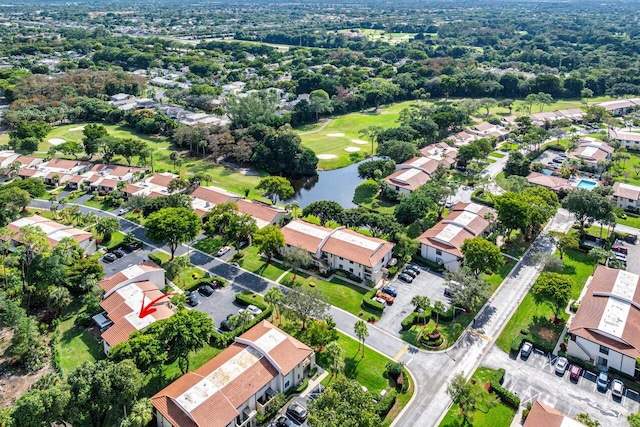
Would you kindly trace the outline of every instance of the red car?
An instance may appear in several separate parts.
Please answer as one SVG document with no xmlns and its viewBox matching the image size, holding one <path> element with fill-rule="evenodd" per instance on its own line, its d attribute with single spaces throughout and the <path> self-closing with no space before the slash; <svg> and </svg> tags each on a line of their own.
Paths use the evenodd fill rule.
<svg viewBox="0 0 640 427">
<path fill-rule="evenodd" d="M 393 304 L 395 299 L 390 295 L 381 291 L 376 292 L 376 296 L 380 298 L 386 302 L 387 304 L 391 305 Z"/>
<path fill-rule="evenodd" d="M 572 365 L 570 369 L 570 380 L 575 381 L 577 382 L 579 379 L 582 372 L 582 368 L 576 365 Z"/>
</svg>

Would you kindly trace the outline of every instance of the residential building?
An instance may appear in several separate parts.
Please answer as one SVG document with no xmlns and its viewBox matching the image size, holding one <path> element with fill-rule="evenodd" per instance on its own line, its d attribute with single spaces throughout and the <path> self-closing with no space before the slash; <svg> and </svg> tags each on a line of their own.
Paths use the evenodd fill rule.
<svg viewBox="0 0 640 427">
<path fill-rule="evenodd" d="M 396 165 L 396 172 L 386 177 L 385 182 L 397 192 L 408 194 L 414 191 L 419 187 L 430 181 L 432 174 L 437 170 L 440 165 L 449 170 L 456 161 L 457 153 L 457 149 L 451 147 L 444 143 L 425 147 L 420 152 L 426 155 L 423 157 L 415 157 L 403 163 Z"/>
<path fill-rule="evenodd" d="M 263 415 L 273 403 L 273 398 L 279 393 L 283 393 L 302 382 L 309 371 L 315 367 L 315 353 L 312 349 L 268 322 L 263 321 L 235 339 L 234 343 L 197 370 L 187 373 L 151 398 L 158 427 L 256 427 L 258 414 Z"/>
<path fill-rule="evenodd" d="M 11 150 L 0 151 L 0 177 L 11 177 L 17 174 L 21 169 L 42 163 L 43 159 L 18 154 Z"/>
<path fill-rule="evenodd" d="M 450 213 L 436 225 L 419 236 L 420 248 L 420 254 L 424 258 L 441 265 L 448 271 L 455 271 L 462 265 L 463 257 L 461 247 L 465 240 L 483 235 L 489 229 L 491 222 L 487 219 L 489 215 L 495 217 L 495 210 L 475 203 L 460 202 L 453 206 Z"/>
<path fill-rule="evenodd" d="M 620 146 L 621 146 L 629 150 L 640 151 L 640 133 L 635 132 L 618 130 L 613 129 L 609 131 L 609 135 L 610 139 L 619 142 Z"/>
<path fill-rule="evenodd" d="M 169 297 L 163 297 L 163 290 L 165 286 L 165 271 L 152 261 L 147 261 L 131 266 L 109 277 L 104 278 L 98 284 L 105 292 L 100 305 L 105 311 L 92 318 L 101 330 L 105 355 L 117 344 L 127 341 L 132 333 L 143 329 L 157 321 L 171 317 L 174 313 L 169 304 Z M 142 307 L 154 301 L 153 307 L 154 311 L 144 316 L 141 316 Z"/>
<path fill-rule="evenodd" d="M 640 187 L 625 183 L 616 182 L 613 186 L 613 203 L 620 208 L 627 210 L 637 211 L 640 207 Z"/>
<path fill-rule="evenodd" d="M 393 189 L 397 192 L 407 194 L 411 193 L 421 186 L 430 181 L 430 173 L 423 168 L 417 167 L 403 168 L 401 164 L 395 166 L 399 169 L 392 174 L 384 178 L 385 182 Z M 424 158 L 426 162 L 431 162 L 437 166 L 436 162 Z"/>
<path fill-rule="evenodd" d="M 601 107 L 614 116 L 621 116 L 626 114 L 632 109 L 638 105 L 637 103 L 632 100 L 628 99 L 619 99 L 621 100 L 616 100 L 596 103 L 595 106 Z"/>
<path fill-rule="evenodd" d="M 165 173 L 157 173 L 138 183 L 128 185 L 123 189 L 123 193 L 127 198 L 136 195 L 145 196 L 155 198 L 171 194 L 168 190 L 168 186 L 171 181 L 179 177 L 179 175 L 167 172 Z"/>
<path fill-rule="evenodd" d="M 484 122 L 469 127 L 465 129 L 470 133 L 474 134 L 481 138 L 489 138 L 493 136 L 501 140 L 510 132 L 507 129 L 499 125 L 495 125 L 488 122 Z"/>
<path fill-rule="evenodd" d="M 59 243 L 63 238 L 71 238 L 75 240 L 84 251 L 86 255 L 90 255 L 97 251 L 97 247 L 96 242 L 93 236 L 90 232 L 77 229 L 71 226 L 67 226 L 43 217 L 39 215 L 32 215 L 34 216 L 24 217 L 10 223 L 7 227 L 11 232 L 18 233 L 22 227 L 28 226 L 39 227 L 45 234 L 47 240 L 52 248 Z M 10 238 L 13 242 L 20 245 L 20 237 L 19 234 Z"/>
<path fill-rule="evenodd" d="M 586 427 L 584 424 L 568 417 L 559 411 L 536 400 L 533 404 L 524 424 L 523 427 Z"/>
<path fill-rule="evenodd" d="M 92 167 L 91 163 L 84 161 L 72 160 L 57 158 L 53 158 L 48 161 L 39 164 L 32 162 L 31 166 L 22 168 L 17 175 L 23 178 L 34 177 L 42 178 L 45 184 L 53 186 L 64 184 L 74 176 L 82 174 Z"/>
<path fill-rule="evenodd" d="M 568 154 L 568 158 L 574 158 L 585 162 L 595 167 L 598 167 L 598 162 L 611 160 L 614 148 L 603 141 L 593 138 L 586 137 L 578 141 L 578 146 L 574 151 Z"/>
<path fill-rule="evenodd" d="M 552 123 L 557 120 L 565 118 L 557 112 L 540 112 L 538 113 L 534 113 L 529 115 L 530 118 L 533 124 L 537 126 L 543 126 L 547 123 Z"/>
<path fill-rule="evenodd" d="M 453 140 L 455 146 L 458 147 L 466 145 L 480 138 L 477 135 L 463 131 L 462 131 L 448 137 L 448 139 Z"/>
<path fill-rule="evenodd" d="M 295 219 L 282 228 L 285 239 L 285 247 L 281 250 L 283 254 L 295 248 L 300 248 L 310 253 L 314 261 L 314 265 L 322 272 L 339 269 L 350 273 L 356 277 L 376 283 L 384 277 L 385 269 L 392 257 L 392 252 L 394 244 L 381 239 L 366 236 L 343 227 L 332 229 L 309 223 L 298 219 Z"/>
<path fill-rule="evenodd" d="M 217 205 L 232 202 L 236 203 L 244 196 L 215 187 L 210 187 L 198 186 L 191 194 L 193 201 L 192 206 L 197 214 L 202 217 L 212 208 Z"/>
<path fill-rule="evenodd" d="M 429 145 L 419 150 L 420 153 L 425 157 L 436 161 L 444 165 L 449 168 L 453 167 L 457 161 L 458 149 L 444 142 L 440 142 L 435 144 Z"/>
<path fill-rule="evenodd" d="M 67 186 L 71 189 L 75 189 L 84 181 L 88 182 L 92 191 L 110 192 L 116 190 L 119 182 L 131 183 L 135 181 L 148 170 L 147 169 L 138 167 L 118 165 L 112 165 L 96 164 L 89 171 L 78 177 L 74 177 L 68 181 Z"/>
<path fill-rule="evenodd" d="M 573 188 L 568 180 L 560 177 L 537 172 L 531 172 L 526 178 L 529 183 L 533 185 L 540 186 L 547 188 L 556 192 L 556 193 L 565 192 L 572 188 Z"/>
<path fill-rule="evenodd" d="M 249 201 L 249 200 L 242 199 L 237 201 L 239 212 L 249 215 L 253 218 L 257 226 L 261 229 L 269 225 L 278 225 L 289 215 L 287 211 L 274 205 L 269 205 L 265 203 L 253 200 Z"/>
<path fill-rule="evenodd" d="M 557 110 L 556 113 L 564 118 L 572 121 L 578 123 L 582 123 L 585 113 L 579 108 L 571 108 L 569 109 Z"/>
<path fill-rule="evenodd" d="M 640 356 L 640 276 L 631 272 L 614 269 L 604 266 L 598 266 L 595 272 L 586 282 L 587 289 L 580 303 L 579 309 L 568 327 L 569 340 L 567 353 L 571 356 L 588 361 L 602 368 L 610 368 L 639 379 L 640 373 L 636 368 L 636 361 Z"/>
</svg>

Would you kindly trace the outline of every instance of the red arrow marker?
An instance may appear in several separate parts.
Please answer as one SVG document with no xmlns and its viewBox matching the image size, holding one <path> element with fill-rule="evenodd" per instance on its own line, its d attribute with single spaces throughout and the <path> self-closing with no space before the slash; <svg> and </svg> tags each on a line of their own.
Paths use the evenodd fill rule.
<svg viewBox="0 0 640 427">
<path fill-rule="evenodd" d="M 145 306 L 144 303 L 144 296 L 143 294 L 142 306 L 140 311 L 139 318 L 143 318 L 157 311 L 157 309 L 153 307 L 152 306 L 156 303 L 164 298 L 175 294 L 173 293 L 169 293 L 167 294 L 163 294 L 162 296 L 155 299 Z"/>
</svg>

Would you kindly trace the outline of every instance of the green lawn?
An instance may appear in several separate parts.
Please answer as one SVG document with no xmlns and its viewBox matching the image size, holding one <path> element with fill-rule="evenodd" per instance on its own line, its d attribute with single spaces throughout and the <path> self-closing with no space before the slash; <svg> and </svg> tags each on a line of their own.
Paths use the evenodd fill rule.
<svg viewBox="0 0 640 427">
<path fill-rule="evenodd" d="M 542 109 L 543 112 L 549 112 L 557 110 L 573 108 L 583 108 L 584 106 L 581 101 L 581 99 L 559 99 L 548 105 L 544 105 Z M 498 106 L 490 108 L 490 113 L 503 116 L 509 115 L 509 110 Z M 589 104 L 611 100 L 614 98 L 603 96 L 601 97 L 596 97 L 588 99 Z M 524 104 L 524 100 L 516 100 L 513 104 L 512 114 L 520 115 L 522 113 L 516 113 L 517 109 L 520 105 Z M 531 114 L 541 112 L 539 104 L 534 104 L 531 110 Z"/>
<path fill-rule="evenodd" d="M 191 352 L 189 358 L 190 363 L 189 370 L 193 371 L 199 368 L 218 354 L 223 350 L 207 344 L 205 347 L 195 352 Z M 176 361 L 171 364 L 163 366 L 163 372 L 166 379 L 172 381 L 181 376 L 181 373 L 178 365 L 178 361 Z"/>
<path fill-rule="evenodd" d="M 475 427 L 509 427 L 516 413 L 516 410 L 502 403 L 500 403 L 487 411 L 481 403 L 478 410 L 474 412 L 472 425 Z M 463 425 L 459 413 L 459 406 L 454 404 L 449 410 L 440 425 L 443 427 L 458 427 Z M 496 371 L 483 367 L 479 367 L 474 373 L 471 378 L 481 387 L 490 381 L 492 374 Z"/>
<path fill-rule="evenodd" d="M 109 242 L 105 242 L 107 247 L 107 251 L 115 248 L 123 242 L 126 236 L 125 234 L 119 231 L 115 231 L 117 232 L 113 233 L 111 238 Z"/>
<path fill-rule="evenodd" d="M 617 218 L 617 223 L 619 224 L 626 225 L 631 227 L 638 228 L 640 229 L 640 217 L 634 216 L 627 214 L 627 218 L 625 219 Z"/>
<path fill-rule="evenodd" d="M 114 209 L 111 205 L 111 204 L 106 202 L 104 198 L 101 200 L 97 200 L 96 197 L 102 197 L 100 196 L 95 196 L 95 194 L 92 198 L 83 203 L 86 206 L 91 207 L 95 209 L 106 211 L 110 211 Z"/>
<path fill-rule="evenodd" d="M 489 154 L 489 156 L 497 158 L 502 158 L 506 156 L 504 155 L 506 154 L 495 151 Z"/>
<path fill-rule="evenodd" d="M 362 313 L 364 313 L 361 317 L 366 320 L 371 316 L 375 316 L 376 320 L 379 316 L 375 313 L 369 311 L 361 306 L 363 297 L 367 290 L 358 286 L 351 284 L 337 278 L 334 278 L 330 281 L 323 280 L 317 277 L 298 272 L 296 275 L 296 283 L 303 287 L 319 289 L 331 305 L 338 307 L 354 315 L 358 316 Z M 283 284 L 292 282 L 294 274 L 289 272 L 282 281 Z"/>
<path fill-rule="evenodd" d="M 385 378 L 386 368 L 386 364 L 392 360 L 368 348 L 364 350 L 365 357 L 362 359 L 362 352 L 358 352 L 358 341 L 342 333 L 338 332 L 339 337 L 338 342 L 345 351 L 345 368 L 344 372 L 347 377 L 355 380 L 372 392 L 379 395 L 380 391 L 388 388 L 391 384 L 390 380 Z M 322 351 L 317 354 L 317 363 L 325 369 L 330 368 Z M 330 384 L 333 378 L 330 374 L 323 381 L 324 386 Z"/>
<path fill-rule="evenodd" d="M 259 253 L 258 248 L 254 246 L 251 246 L 242 251 L 243 257 L 239 259 L 234 259 L 241 267 L 266 278 L 274 281 L 278 279 L 286 270 L 273 261 L 271 263 L 267 263 L 265 258 L 261 257 Z"/>
<path fill-rule="evenodd" d="M 336 155 L 334 159 L 319 160 L 318 169 L 328 170 L 343 167 L 363 159 L 371 153 L 371 140 L 358 134 L 359 130 L 372 126 L 379 126 L 386 128 L 397 126 L 396 120 L 398 119 L 400 111 L 411 106 L 416 101 L 407 101 L 382 108 L 379 108 L 377 112 L 366 112 L 352 113 L 332 119 L 330 123 L 320 132 L 308 133 L 307 127 L 300 134 L 303 145 L 312 149 L 318 155 L 323 154 Z M 368 144 L 356 144 L 351 140 L 359 140 L 368 141 Z M 360 149 L 352 153 L 344 150 L 349 147 Z M 329 136 L 343 134 L 345 136 Z"/>
<path fill-rule="evenodd" d="M 105 357 L 102 344 L 88 332 L 83 328 L 79 328 L 74 325 L 77 316 L 86 309 L 78 299 L 68 307 L 59 324 L 57 329 L 58 335 L 56 340 L 54 346 L 58 354 L 60 368 L 64 377 L 72 371 L 85 362 L 94 362 Z"/>
<path fill-rule="evenodd" d="M 190 266 L 182 271 L 176 276 L 170 279 L 174 284 L 178 285 L 181 289 L 186 289 L 190 287 L 195 284 L 198 280 L 202 279 L 207 273 L 203 272 L 203 270 L 190 264 Z M 161 260 L 163 265 L 170 260 L 170 254 L 163 252 L 157 251 L 152 254 L 156 256 Z"/>
<path fill-rule="evenodd" d="M 192 246 L 201 251 L 209 254 L 213 254 L 217 252 L 225 243 L 222 237 L 218 236 L 214 237 L 208 237 L 201 240 Z"/>
<path fill-rule="evenodd" d="M 495 343 L 508 354 L 512 340 L 519 335 L 522 329 L 528 329 L 533 332 L 543 321 L 554 316 L 554 311 L 551 305 L 546 302 L 536 302 L 531 292 L 529 291 L 516 311 Z M 576 250 L 567 250 L 564 256 L 564 268 L 563 273 L 571 278 L 574 282 L 571 293 L 571 299 L 576 300 L 579 296 L 581 291 L 588 278 L 593 272 L 593 264 L 586 253 Z M 559 316 L 566 321 L 568 315 L 562 310 Z"/>
</svg>

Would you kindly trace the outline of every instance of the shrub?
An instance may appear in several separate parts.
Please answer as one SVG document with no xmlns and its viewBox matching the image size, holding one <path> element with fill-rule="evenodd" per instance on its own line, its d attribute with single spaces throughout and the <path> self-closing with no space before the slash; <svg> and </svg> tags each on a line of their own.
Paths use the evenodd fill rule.
<svg viewBox="0 0 640 427">
<path fill-rule="evenodd" d="M 269 308 L 268 305 L 264 301 L 262 296 L 258 294 L 252 292 L 246 291 L 241 291 L 243 292 L 237 293 L 235 297 L 236 301 L 244 305 L 253 305 L 263 310 L 263 312 Z"/>
<path fill-rule="evenodd" d="M 511 354 L 515 354 L 519 351 L 523 341 L 523 337 L 522 335 L 518 335 L 513 339 L 511 343 L 510 350 Z"/>
<path fill-rule="evenodd" d="M 387 373 L 394 378 L 396 378 L 402 373 L 404 366 L 402 362 L 387 362 L 386 367 Z"/>
<path fill-rule="evenodd" d="M 409 330 L 414 324 L 414 320 L 416 313 L 412 312 L 402 320 L 401 324 L 402 330 Z"/>
<path fill-rule="evenodd" d="M 378 302 L 373 300 L 373 299 L 378 289 L 372 289 L 366 293 L 363 297 L 362 302 L 362 307 L 370 310 L 376 313 L 382 314 L 384 309 L 384 305 Z"/>
<path fill-rule="evenodd" d="M 92 321 L 92 320 L 89 314 L 85 312 L 83 312 L 78 314 L 75 321 L 75 325 L 79 327 L 86 327 L 90 325 Z"/>
<path fill-rule="evenodd" d="M 495 372 L 490 380 L 490 391 L 495 392 L 498 396 L 504 403 L 513 407 L 518 408 L 520 404 L 520 398 L 502 386 L 503 379 L 505 374 L 505 370 L 501 368 Z"/>
<path fill-rule="evenodd" d="M 316 368 L 318 367 L 314 367 L 314 368 L 310 370 L 308 374 L 308 378 L 313 378 L 316 374 L 318 369 Z"/>
<path fill-rule="evenodd" d="M 395 403 L 397 396 L 397 392 L 395 389 L 391 389 L 376 405 L 375 408 L 375 412 L 379 415 L 382 420 L 391 409 Z"/>
<path fill-rule="evenodd" d="M 404 367 L 403 370 L 403 379 L 401 392 L 404 394 L 405 393 L 407 393 L 409 387 L 410 381 L 410 377 L 408 372 Z"/>
<path fill-rule="evenodd" d="M 149 259 L 154 262 L 160 266 L 162 266 L 163 263 L 161 259 L 158 255 L 151 253 L 148 256 Z"/>
<path fill-rule="evenodd" d="M 415 254 L 412 258 L 413 262 L 420 265 L 424 267 L 427 267 L 432 270 L 436 272 L 443 272 L 445 268 L 441 265 Z"/>
</svg>

